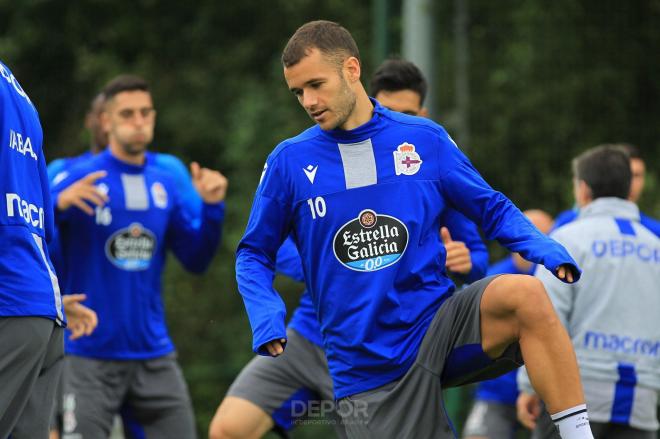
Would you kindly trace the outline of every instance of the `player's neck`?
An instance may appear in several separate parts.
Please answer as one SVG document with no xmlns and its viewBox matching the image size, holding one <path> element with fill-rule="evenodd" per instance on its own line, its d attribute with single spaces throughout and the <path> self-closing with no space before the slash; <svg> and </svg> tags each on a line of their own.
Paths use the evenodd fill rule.
<svg viewBox="0 0 660 439">
<path fill-rule="evenodd" d="M 130 154 L 125 151 L 121 146 L 111 141 L 109 147 L 111 154 L 117 159 L 128 164 L 139 166 L 144 165 L 146 158 L 146 150 L 140 153 L 136 154 Z"/>
<path fill-rule="evenodd" d="M 344 130 L 351 130 L 363 125 L 371 120 L 373 113 L 374 107 L 368 96 L 362 87 L 356 94 L 356 102 L 355 107 L 352 113 L 346 121 L 340 128 Z"/>
</svg>

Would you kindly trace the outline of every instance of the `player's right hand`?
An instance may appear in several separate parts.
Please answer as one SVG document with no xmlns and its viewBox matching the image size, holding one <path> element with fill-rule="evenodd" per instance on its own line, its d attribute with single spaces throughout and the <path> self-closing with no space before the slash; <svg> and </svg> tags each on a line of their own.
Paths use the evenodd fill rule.
<svg viewBox="0 0 660 439">
<path fill-rule="evenodd" d="M 264 347 L 268 352 L 271 356 L 276 357 L 280 355 L 284 352 L 284 344 L 286 343 L 286 339 L 282 339 L 278 340 L 273 340 L 265 344 Z"/>
<path fill-rule="evenodd" d="M 471 252 L 464 242 L 453 240 L 447 227 L 442 227 L 440 232 L 442 240 L 446 250 L 446 267 L 450 272 L 466 275 L 470 273 L 472 269 Z"/>
<path fill-rule="evenodd" d="M 516 402 L 517 416 L 521 424 L 531 430 L 535 428 L 537 420 L 541 412 L 541 400 L 537 395 L 524 392 L 521 392 L 518 397 Z"/>
<path fill-rule="evenodd" d="M 101 207 L 107 202 L 109 198 L 106 194 L 101 192 L 96 188 L 95 183 L 98 179 L 105 177 L 108 173 L 105 171 L 96 171 L 86 175 L 63 190 L 59 195 L 57 201 L 57 209 L 63 212 L 73 206 L 77 207 L 88 215 L 94 215 L 94 210 L 88 203 Z"/>
<path fill-rule="evenodd" d="M 62 300 L 67 320 L 67 327 L 71 332 L 70 340 L 74 340 L 80 337 L 89 335 L 94 331 L 98 324 L 98 318 L 96 312 L 80 303 L 86 299 L 86 294 L 71 294 L 62 296 Z"/>
</svg>

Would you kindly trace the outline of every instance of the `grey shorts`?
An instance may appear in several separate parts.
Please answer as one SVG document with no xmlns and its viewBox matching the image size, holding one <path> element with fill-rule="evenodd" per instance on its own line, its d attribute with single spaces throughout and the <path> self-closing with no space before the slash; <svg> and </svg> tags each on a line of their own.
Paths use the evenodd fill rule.
<svg viewBox="0 0 660 439">
<path fill-rule="evenodd" d="M 462 435 L 464 438 L 471 437 L 477 437 L 491 439 L 512 439 L 516 437 L 516 433 L 519 428 L 523 428 L 517 421 L 516 407 L 513 405 L 489 401 L 478 400 L 474 404 L 466 420 Z"/>
<path fill-rule="evenodd" d="M 333 425 L 338 436 L 345 437 L 335 410 L 332 381 L 328 369 L 327 361 L 323 350 L 292 329 L 287 329 L 287 345 L 284 354 L 275 358 L 263 356 L 256 356 L 246 365 L 228 390 L 227 396 L 237 397 L 254 403 L 271 416 L 278 430 L 289 431 L 297 425 L 307 423 L 325 423 Z"/>
<path fill-rule="evenodd" d="M 54 407 L 55 389 L 62 370 L 63 350 L 63 328 L 56 325 L 54 321 L 38 317 L 2 317 L 0 321 L 0 331 L 3 335 L 0 341 L 0 438 L 6 438 L 11 434 L 12 439 L 28 439 L 48 436 L 50 418 Z"/>
<path fill-rule="evenodd" d="M 516 368 L 523 364 L 518 343 L 512 344 L 499 359 L 492 360 L 481 350 L 480 303 L 483 292 L 495 276 L 480 280 L 456 293 L 441 306 L 430 325 L 420 347 L 415 363 L 402 378 L 379 388 L 347 397 L 339 400 L 338 411 L 350 438 L 380 438 L 389 437 L 396 431 L 396 437 L 421 439 L 457 437 L 444 408 L 441 389 L 493 378 Z"/>
<path fill-rule="evenodd" d="M 180 439 L 196 438 L 196 432 L 191 401 L 183 375 L 176 361 L 176 355 L 173 353 L 165 356 L 147 360 L 116 361 L 108 360 L 99 360 L 76 356 L 65 356 L 62 410 L 63 414 L 62 439 L 92 439 L 109 437 L 114 417 L 122 408 L 130 411 L 130 415 L 138 425 L 132 427 L 142 431 L 134 432 L 149 437 Z"/>
</svg>

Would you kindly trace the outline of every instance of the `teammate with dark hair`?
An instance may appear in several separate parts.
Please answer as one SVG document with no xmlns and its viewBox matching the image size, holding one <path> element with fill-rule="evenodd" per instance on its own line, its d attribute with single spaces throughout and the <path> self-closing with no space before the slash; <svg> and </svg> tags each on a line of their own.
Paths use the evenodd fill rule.
<svg viewBox="0 0 660 439">
<path fill-rule="evenodd" d="M 140 77 L 123 75 L 110 82 L 103 90 L 105 101 L 101 119 L 103 129 L 108 135 L 108 149 L 66 170 L 67 175 L 53 187 L 53 195 L 66 268 L 65 291 L 88 291 L 88 304 L 99 313 L 100 324 L 96 333 L 87 340 L 66 343 L 67 374 L 65 378 L 63 439 L 80 435 L 87 437 L 104 437 L 108 435 L 114 415 L 124 403 L 143 427 L 146 436 L 155 435 L 166 438 L 196 437 L 191 403 L 165 323 L 160 280 L 167 248 L 171 249 L 187 269 L 196 272 L 204 271 L 212 259 L 219 242 L 227 182 L 220 173 L 192 164 L 192 183 L 204 202 L 198 218 L 190 217 L 174 174 L 157 165 L 156 156 L 146 150 L 152 140 L 156 114 L 147 83 Z"/>
</svg>

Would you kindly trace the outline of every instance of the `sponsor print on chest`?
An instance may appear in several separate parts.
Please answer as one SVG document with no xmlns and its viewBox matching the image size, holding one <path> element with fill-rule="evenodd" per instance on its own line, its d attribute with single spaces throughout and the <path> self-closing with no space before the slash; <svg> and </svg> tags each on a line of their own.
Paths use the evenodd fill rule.
<svg viewBox="0 0 660 439">
<path fill-rule="evenodd" d="M 351 270 L 360 271 L 374 271 L 382 269 L 394 264 L 403 256 L 408 244 L 408 230 L 404 223 L 394 217 L 387 215 L 379 215 L 373 210 L 367 209 L 359 213 L 358 217 L 344 224 L 336 233 L 333 240 L 333 248 L 335 256 L 340 263 Z"/>
</svg>

